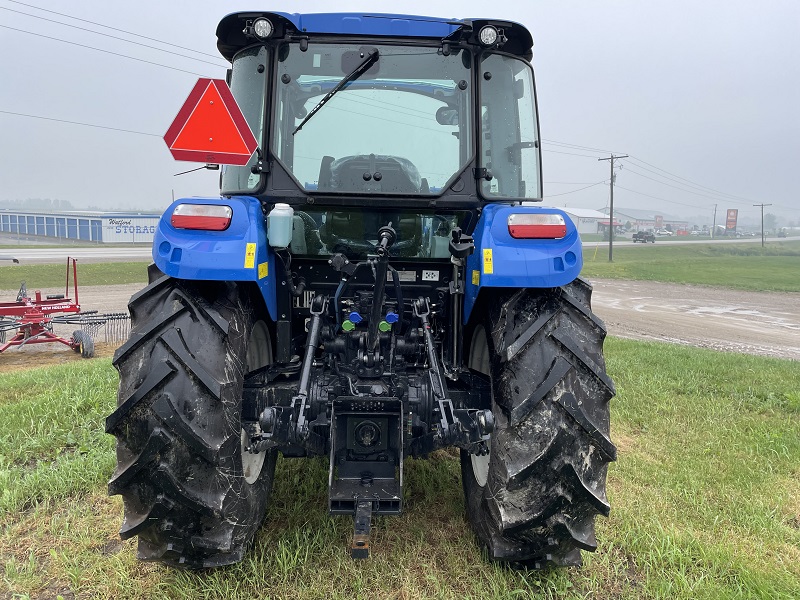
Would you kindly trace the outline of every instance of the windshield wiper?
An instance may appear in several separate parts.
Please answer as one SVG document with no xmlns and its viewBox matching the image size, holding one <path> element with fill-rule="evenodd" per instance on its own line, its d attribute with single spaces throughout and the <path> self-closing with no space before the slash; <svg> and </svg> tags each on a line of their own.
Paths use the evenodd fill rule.
<svg viewBox="0 0 800 600">
<path fill-rule="evenodd" d="M 301 130 L 305 123 L 309 121 L 336 93 L 349 83 L 356 80 L 372 66 L 379 59 L 379 53 L 377 49 L 373 49 L 367 56 L 352 72 L 347 75 L 329 92 L 323 97 L 317 105 L 313 108 L 291 134 L 294 135 Z"/>
</svg>

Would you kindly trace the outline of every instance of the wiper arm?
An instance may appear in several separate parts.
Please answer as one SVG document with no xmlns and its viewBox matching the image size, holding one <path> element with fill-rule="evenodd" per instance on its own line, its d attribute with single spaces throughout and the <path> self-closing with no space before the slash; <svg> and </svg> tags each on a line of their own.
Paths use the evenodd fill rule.
<svg viewBox="0 0 800 600">
<path fill-rule="evenodd" d="M 357 79 L 371 67 L 379 59 L 379 53 L 377 49 L 373 49 L 367 56 L 352 72 L 347 75 L 329 92 L 323 97 L 317 105 L 313 108 L 291 134 L 294 135 L 301 130 L 304 125 L 339 91 L 349 83 Z"/>
</svg>

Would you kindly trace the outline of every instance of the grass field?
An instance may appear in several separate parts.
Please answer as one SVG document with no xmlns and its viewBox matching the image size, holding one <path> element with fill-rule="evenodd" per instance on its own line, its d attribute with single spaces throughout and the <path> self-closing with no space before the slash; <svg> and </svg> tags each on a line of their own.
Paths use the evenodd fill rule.
<svg viewBox="0 0 800 600">
<path fill-rule="evenodd" d="M 488 563 L 475 545 L 466 525 L 456 454 L 441 451 L 428 461 L 408 460 L 406 471 L 406 510 L 402 516 L 376 519 L 371 560 L 353 563 L 346 554 L 353 521 L 326 515 L 327 461 L 280 461 L 273 501 L 253 549 L 238 566 L 202 574 L 136 562 L 134 542 L 120 542 L 121 499 L 105 497 L 105 484 L 114 469 L 113 439 L 103 433 L 103 418 L 115 407 L 116 374 L 107 360 L 83 361 L 58 367 L 0 375 L 0 583 L 0 597 L 21 598 L 266 598 L 622 598 L 706 599 L 735 598 L 797 599 L 800 586 L 800 372 L 796 362 L 706 351 L 670 345 L 610 339 L 605 343 L 609 372 L 617 383 L 618 395 L 612 402 L 612 436 L 619 448 L 619 460 L 609 471 L 610 520 L 598 519 L 599 552 L 585 555 L 584 568 L 538 573 L 517 572 Z"/>
<path fill-rule="evenodd" d="M 581 275 L 589 277 L 643 280 L 728 287 L 737 289 L 767 291 L 800 291 L 800 241 L 769 244 L 763 250 L 759 244 L 697 244 L 673 246 L 646 244 L 613 248 L 614 263 L 608 263 L 608 247 L 584 248 L 584 267 Z"/>
<path fill-rule="evenodd" d="M 66 280 L 66 261 L 60 264 L 14 265 L 6 266 L 0 266 L 0 289 L 18 289 L 22 281 L 26 281 L 29 291 L 38 288 L 63 288 Z M 79 286 L 85 285 L 90 286 L 135 283 L 147 283 L 147 262 L 83 263 L 78 262 L 78 278 Z"/>
</svg>

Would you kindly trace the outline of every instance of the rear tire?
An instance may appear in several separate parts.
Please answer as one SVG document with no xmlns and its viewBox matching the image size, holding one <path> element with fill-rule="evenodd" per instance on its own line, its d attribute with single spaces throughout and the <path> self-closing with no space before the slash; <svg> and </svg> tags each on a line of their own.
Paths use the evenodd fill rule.
<svg viewBox="0 0 800 600">
<path fill-rule="evenodd" d="M 109 484 L 109 495 L 122 494 L 125 513 L 120 535 L 124 539 L 139 535 L 138 556 L 141 560 L 156 561 L 193 568 L 216 567 L 239 562 L 262 521 L 273 482 L 277 451 L 255 454 L 248 452 L 249 436 L 241 419 L 243 382 L 248 372 L 272 362 L 272 345 L 267 325 L 255 317 L 247 297 L 236 284 L 223 282 L 192 283 L 162 276 L 136 295 L 129 302 L 132 324 L 130 340 L 117 351 L 113 362 L 121 375 L 117 410 L 106 419 L 106 430 L 117 437 L 117 468 Z"/>
<path fill-rule="evenodd" d="M 491 299 L 483 322 L 474 327 L 468 365 L 491 376 L 495 428 L 491 438 L 489 456 L 477 457 L 461 452 L 461 465 L 467 512 L 472 528 L 493 559 L 538 569 L 553 566 L 574 566 L 582 564 L 580 550 L 594 551 L 597 546 L 594 531 L 595 515 L 610 513 L 605 491 L 607 463 L 616 459 L 616 449 L 609 438 L 609 400 L 614 394 L 613 382 L 606 376 L 602 345 L 606 333 L 605 326 L 590 310 L 591 285 L 580 279 L 560 289 L 501 291 Z"/>
</svg>

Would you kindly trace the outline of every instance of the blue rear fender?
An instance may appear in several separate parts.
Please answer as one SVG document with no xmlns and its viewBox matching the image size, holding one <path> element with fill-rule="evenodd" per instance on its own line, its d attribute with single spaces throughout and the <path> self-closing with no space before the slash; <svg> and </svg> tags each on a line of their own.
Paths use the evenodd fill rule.
<svg viewBox="0 0 800 600">
<path fill-rule="evenodd" d="M 563 286 L 577 278 L 582 268 L 582 246 L 576 227 L 570 218 L 563 211 L 549 207 L 490 204 L 485 207 L 474 231 L 475 251 L 467 260 L 465 304 L 464 309 L 464 324 L 468 321 L 481 289 L 494 287 L 515 288 L 550 288 Z M 514 239 L 509 232 L 508 218 L 511 214 L 537 213 L 560 214 L 566 223 L 566 235 L 560 239 Z"/>
<path fill-rule="evenodd" d="M 275 256 L 267 241 L 265 220 L 259 200 L 252 197 L 241 196 L 228 198 L 207 198 L 195 197 L 174 201 L 161 217 L 154 237 L 153 250 L 153 260 L 162 272 L 175 278 L 199 281 L 226 281 L 255 282 L 264 298 L 269 315 L 275 320 L 277 310 L 275 276 Z M 231 224 L 223 231 L 215 231 L 180 229 L 173 227 L 170 221 L 174 208 L 180 204 L 226 205 L 232 209 Z"/>
</svg>

